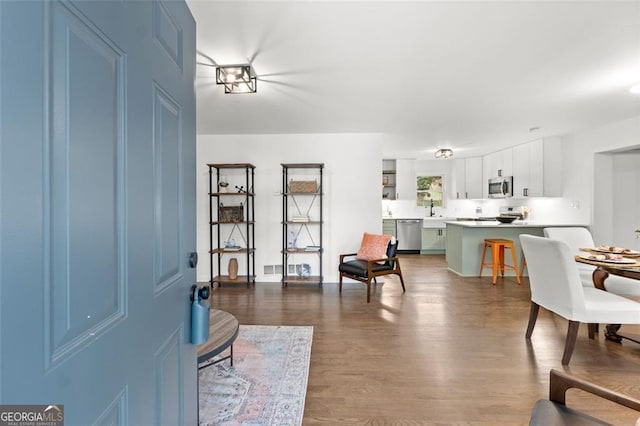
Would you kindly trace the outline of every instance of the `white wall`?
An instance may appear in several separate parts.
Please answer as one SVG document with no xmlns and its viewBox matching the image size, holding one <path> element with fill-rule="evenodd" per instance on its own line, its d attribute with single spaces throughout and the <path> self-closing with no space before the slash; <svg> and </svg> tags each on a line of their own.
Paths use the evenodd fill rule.
<svg viewBox="0 0 640 426">
<path fill-rule="evenodd" d="M 616 154 L 612 156 L 612 167 L 613 171 L 612 188 L 612 215 L 614 219 L 611 227 L 612 235 L 611 241 L 617 245 L 640 250 L 640 240 L 636 238 L 634 230 L 640 228 L 640 153 L 629 153 L 625 154 Z"/>
<path fill-rule="evenodd" d="M 640 147 L 640 116 L 563 137 L 563 158 L 565 166 L 563 186 L 564 197 L 580 205 L 575 214 L 579 220 L 591 224 L 594 240 L 599 244 L 611 243 L 618 244 L 616 237 L 623 228 L 628 228 L 628 232 L 633 236 L 633 229 L 640 224 L 640 218 L 636 215 L 634 223 L 632 218 L 622 214 L 620 209 L 628 209 L 627 203 L 614 208 L 613 187 L 621 185 L 629 186 L 631 182 L 622 183 L 614 180 L 615 165 L 610 152 Z"/>
<path fill-rule="evenodd" d="M 198 281 L 209 281 L 209 248 L 208 163 L 250 163 L 255 165 L 256 273 L 258 282 L 280 282 L 281 275 L 263 275 L 264 265 L 280 265 L 282 237 L 282 200 L 280 194 L 282 186 L 282 163 L 324 163 L 324 262 L 324 282 L 338 282 L 337 268 L 339 253 L 357 251 L 364 231 L 381 233 L 380 192 L 383 134 L 289 134 L 284 135 L 199 135 L 197 142 L 197 191 L 198 251 L 200 260 L 197 271 Z M 301 263 L 305 261 L 295 259 L 295 263 Z M 225 257 L 223 269 L 227 261 Z"/>
</svg>

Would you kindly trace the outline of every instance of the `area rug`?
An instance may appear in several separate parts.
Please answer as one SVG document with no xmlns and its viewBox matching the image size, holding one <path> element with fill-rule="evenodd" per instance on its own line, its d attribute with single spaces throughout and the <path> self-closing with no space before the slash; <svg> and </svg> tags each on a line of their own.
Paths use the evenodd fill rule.
<svg viewBox="0 0 640 426">
<path fill-rule="evenodd" d="M 313 330 L 313 326 L 263 326 L 241 325 L 238 337 L 233 346 L 234 366 L 230 366 L 229 359 L 199 370 L 199 415 L 200 425 L 301 425 L 303 416 L 308 376 Z"/>
</svg>

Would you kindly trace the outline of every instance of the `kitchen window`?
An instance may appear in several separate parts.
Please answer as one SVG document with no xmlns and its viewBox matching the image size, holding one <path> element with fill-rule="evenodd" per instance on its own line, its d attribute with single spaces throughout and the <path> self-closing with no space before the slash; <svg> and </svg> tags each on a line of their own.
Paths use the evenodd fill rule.
<svg viewBox="0 0 640 426">
<path fill-rule="evenodd" d="M 417 194 L 416 198 L 417 202 L 417 206 L 422 206 L 426 207 L 430 206 L 433 200 L 433 206 L 442 207 L 444 206 L 444 177 L 441 175 L 435 175 L 421 174 L 417 176 Z"/>
</svg>

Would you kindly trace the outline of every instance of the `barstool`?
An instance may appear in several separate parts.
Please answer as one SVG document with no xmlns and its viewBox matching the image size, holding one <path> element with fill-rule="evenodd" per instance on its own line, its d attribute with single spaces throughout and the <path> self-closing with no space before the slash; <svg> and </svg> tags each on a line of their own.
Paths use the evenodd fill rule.
<svg viewBox="0 0 640 426">
<path fill-rule="evenodd" d="M 482 272 L 485 265 L 491 265 L 492 267 L 493 284 L 495 285 L 496 283 L 498 268 L 500 268 L 501 276 L 504 277 L 505 268 L 511 269 L 515 271 L 515 277 L 519 285 L 520 283 L 520 275 L 518 271 L 517 262 L 515 252 L 514 244 L 512 240 L 495 238 L 496 239 L 485 239 L 483 249 L 479 277 L 482 277 Z M 504 252 L 505 248 L 511 251 L 513 265 L 505 265 L 504 258 Z M 492 257 L 491 263 L 485 263 L 485 258 L 486 250 L 490 245 Z"/>
</svg>

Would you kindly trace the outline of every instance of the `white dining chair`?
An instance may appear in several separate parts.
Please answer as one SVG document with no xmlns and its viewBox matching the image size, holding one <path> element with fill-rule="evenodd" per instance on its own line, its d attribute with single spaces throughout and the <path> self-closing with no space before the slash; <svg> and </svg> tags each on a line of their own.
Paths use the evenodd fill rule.
<svg viewBox="0 0 640 426">
<path fill-rule="evenodd" d="M 531 295 L 531 309 L 525 338 L 531 339 L 540 306 L 561 316 L 569 321 L 562 362 L 563 365 L 568 365 L 574 349 L 580 323 L 595 324 L 640 324 L 640 303 L 630 299 L 592 287 L 583 286 L 572 249 L 562 241 L 548 238 L 522 234 L 519 238 L 527 260 Z M 594 338 L 595 327 L 589 327 L 589 338 Z"/>
<path fill-rule="evenodd" d="M 592 235 L 588 229 L 581 227 L 550 227 L 543 229 L 544 235 L 546 237 L 562 241 L 570 247 L 574 255 L 578 253 L 581 248 L 591 248 L 596 247 Z M 640 281 L 613 275 L 610 275 L 605 281 L 605 288 L 609 292 L 621 295 L 640 297 Z M 579 263 L 578 268 L 583 285 L 589 287 L 594 286 L 592 276 L 595 266 Z"/>
</svg>

